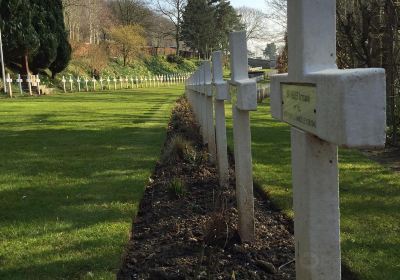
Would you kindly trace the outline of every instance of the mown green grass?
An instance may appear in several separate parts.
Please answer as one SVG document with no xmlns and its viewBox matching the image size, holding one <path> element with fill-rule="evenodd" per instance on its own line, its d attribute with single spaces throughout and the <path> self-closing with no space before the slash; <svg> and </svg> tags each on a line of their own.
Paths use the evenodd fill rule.
<svg viewBox="0 0 400 280">
<path fill-rule="evenodd" d="M 340 149 L 339 155 L 340 169 L 340 185 L 341 233 L 342 255 L 344 262 L 352 271 L 358 274 L 360 279 L 377 280 L 395 280 L 400 279 L 400 175 L 379 164 L 368 159 L 358 151 Z M 252 146 L 254 178 L 255 182 L 263 188 L 280 208 L 290 216 L 293 216 L 292 205 L 291 173 L 290 158 L 290 129 L 288 125 L 274 120 L 270 117 L 269 105 L 261 104 L 257 111 L 251 113 L 252 133 Z M 233 147 L 232 134 L 231 105 L 228 104 L 226 110 L 227 114 L 229 146 Z"/>
<path fill-rule="evenodd" d="M 145 185 L 160 154 L 171 109 L 176 99 L 182 92 L 182 87 L 161 89 L 139 89 L 131 91 L 61 94 L 51 96 L 8 99 L 0 99 L 0 279 L 113 279 L 120 265 L 121 257 L 128 240 L 133 218 L 137 210 Z"/>
</svg>

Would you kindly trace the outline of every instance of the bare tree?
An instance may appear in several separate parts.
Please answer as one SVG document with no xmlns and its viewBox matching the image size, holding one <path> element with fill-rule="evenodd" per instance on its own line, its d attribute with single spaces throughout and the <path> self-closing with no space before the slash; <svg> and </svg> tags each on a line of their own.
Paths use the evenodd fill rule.
<svg viewBox="0 0 400 280">
<path fill-rule="evenodd" d="M 158 11 L 172 22 L 174 26 L 176 47 L 176 54 L 179 55 L 180 47 L 181 32 L 182 16 L 185 7 L 188 1 L 184 0 L 156 0 L 156 6 Z"/>
<path fill-rule="evenodd" d="M 241 23 L 245 26 L 246 32 L 247 40 L 259 40 L 266 39 L 268 36 L 267 15 L 260 10 L 244 6 L 242 6 L 237 9 L 237 13 L 240 15 L 240 19 Z"/>
</svg>

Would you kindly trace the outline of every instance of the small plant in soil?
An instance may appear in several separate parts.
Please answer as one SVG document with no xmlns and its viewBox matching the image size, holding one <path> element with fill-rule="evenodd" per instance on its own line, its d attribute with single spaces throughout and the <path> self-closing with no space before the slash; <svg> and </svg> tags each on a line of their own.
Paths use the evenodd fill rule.
<svg viewBox="0 0 400 280">
<path fill-rule="evenodd" d="M 194 148 L 192 143 L 186 139 L 182 135 L 176 134 L 178 135 L 173 136 L 171 140 L 168 143 L 166 147 L 161 161 L 165 164 L 174 164 L 178 162 L 186 161 L 191 162 L 195 162 L 197 157 L 196 151 Z"/>
<path fill-rule="evenodd" d="M 171 182 L 169 183 L 168 188 L 171 193 L 178 197 L 184 196 L 186 192 L 186 188 L 184 180 L 180 178 L 173 178 Z"/>
</svg>

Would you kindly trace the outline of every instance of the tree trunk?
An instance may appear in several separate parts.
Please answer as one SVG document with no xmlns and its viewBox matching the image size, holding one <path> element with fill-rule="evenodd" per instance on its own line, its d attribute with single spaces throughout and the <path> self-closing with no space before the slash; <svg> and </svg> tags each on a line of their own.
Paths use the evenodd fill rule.
<svg viewBox="0 0 400 280">
<path fill-rule="evenodd" d="M 180 34 L 178 30 L 176 33 L 176 39 L 175 37 L 176 43 L 176 55 L 179 56 L 180 50 L 179 41 L 180 43 Z"/>
<path fill-rule="evenodd" d="M 22 68 L 21 71 L 22 69 L 22 74 L 25 75 L 31 74 L 30 73 L 28 57 L 28 54 L 25 54 L 22 58 L 22 65 L 21 63 Z"/>
</svg>

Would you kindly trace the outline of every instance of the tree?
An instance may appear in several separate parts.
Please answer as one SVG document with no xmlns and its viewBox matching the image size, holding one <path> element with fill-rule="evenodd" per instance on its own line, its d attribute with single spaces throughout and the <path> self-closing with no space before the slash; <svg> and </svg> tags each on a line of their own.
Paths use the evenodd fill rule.
<svg viewBox="0 0 400 280">
<path fill-rule="evenodd" d="M 179 55 L 180 48 L 181 32 L 183 18 L 183 12 L 187 2 L 186 0 L 157 0 L 157 8 L 159 12 L 163 15 L 167 17 L 174 26 L 174 31 L 176 46 L 176 55 Z"/>
<path fill-rule="evenodd" d="M 217 1 L 209 2 L 206 0 L 189 0 L 183 14 L 182 33 L 182 37 L 186 44 L 191 48 L 198 51 L 200 56 L 204 58 L 209 57 L 212 51 L 218 49 L 226 50 L 229 32 L 236 30 L 242 29 L 243 26 L 240 24 L 239 17 L 228 1 Z"/>
<path fill-rule="evenodd" d="M 240 16 L 240 20 L 244 27 L 245 27 L 247 40 L 252 40 L 257 39 L 255 40 L 266 39 L 268 35 L 266 20 L 267 20 L 267 15 L 260 10 L 244 6 L 237 8 L 237 11 Z"/>
<path fill-rule="evenodd" d="M 277 55 L 277 48 L 274 42 L 268 44 L 263 52 L 264 56 L 267 57 L 272 60 L 275 60 Z"/>
<path fill-rule="evenodd" d="M 146 42 L 144 35 L 144 32 L 142 27 L 136 24 L 137 25 L 123 25 L 117 26 L 110 28 L 109 32 L 111 37 L 114 41 L 116 45 L 119 52 L 123 59 L 123 64 L 125 67 L 130 58 L 138 55 Z"/>
<path fill-rule="evenodd" d="M 40 46 L 39 36 L 32 23 L 33 12 L 31 6 L 30 0 L 11 0 L 9 1 L 2 1 L 0 12 L 2 19 L 2 27 L 3 41 L 6 63 L 20 64 L 22 69 L 22 74 L 26 74 L 29 73 L 29 61 L 28 63 L 29 56 L 36 53 Z"/>
</svg>

